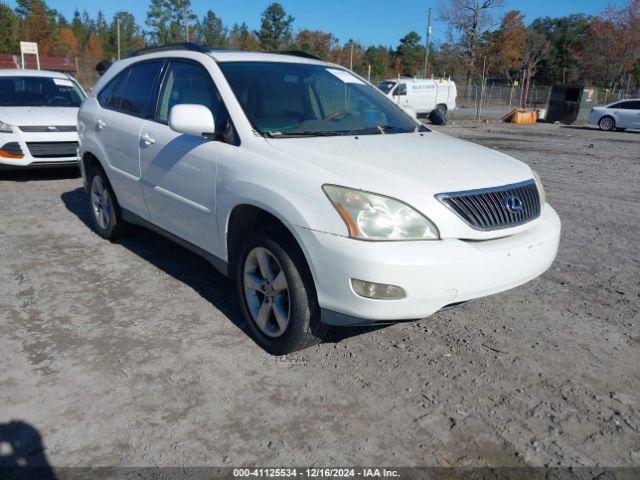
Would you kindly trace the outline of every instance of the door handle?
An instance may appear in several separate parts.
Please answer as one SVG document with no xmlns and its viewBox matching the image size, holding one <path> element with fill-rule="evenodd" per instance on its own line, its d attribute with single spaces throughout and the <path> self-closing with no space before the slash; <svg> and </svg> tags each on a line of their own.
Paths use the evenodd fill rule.
<svg viewBox="0 0 640 480">
<path fill-rule="evenodd" d="M 101 119 L 98 119 L 97 122 L 97 129 L 100 130 L 104 129 L 107 125 L 105 121 Z"/>
<path fill-rule="evenodd" d="M 141 139 L 143 140 L 146 145 L 151 145 L 155 143 L 156 141 L 154 137 L 148 133 L 147 134 L 146 132 L 141 135 Z"/>
</svg>

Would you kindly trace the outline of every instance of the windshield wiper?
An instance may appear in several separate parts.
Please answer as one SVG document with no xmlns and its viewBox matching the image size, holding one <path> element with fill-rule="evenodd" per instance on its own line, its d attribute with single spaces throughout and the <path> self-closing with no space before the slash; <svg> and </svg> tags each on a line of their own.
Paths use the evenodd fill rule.
<svg viewBox="0 0 640 480">
<path fill-rule="evenodd" d="M 339 136 L 349 132 L 341 131 L 293 131 L 291 132 L 266 132 L 263 134 L 271 138 L 303 137 L 326 136 Z"/>
<path fill-rule="evenodd" d="M 371 134 L 386 134 L 391 132 L 402 133 L 409 133 L 417 131 L 415 130 L 408 130 L 403 127 L 394 126 L 390 125 L 375 125 L 377 126 L 367 127 L 368 128 L 350 130 L 349 133 L 352 134 L 360 134 L 364 135 Z"/>
</svg>

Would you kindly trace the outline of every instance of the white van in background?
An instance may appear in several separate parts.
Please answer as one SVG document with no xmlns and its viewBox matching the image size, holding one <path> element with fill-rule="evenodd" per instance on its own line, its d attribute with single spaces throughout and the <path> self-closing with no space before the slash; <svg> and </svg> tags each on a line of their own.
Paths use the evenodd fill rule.
<svg viewBox="0 0 640 480">
<path fill-rule="evenodd" d="M 408 106 L 414 109 L 418 115 L 427 114 L 436 109 L 441 111 L 445 116 L 448 111 L 455 109 L 457 92 L 456 86 L 454 82 L 450 80 L 440 79 L 429 79 L 400 78 L 384 80 L 378 84 L 378 88 L 389 97 L 402 107 Z"/>
</svg>

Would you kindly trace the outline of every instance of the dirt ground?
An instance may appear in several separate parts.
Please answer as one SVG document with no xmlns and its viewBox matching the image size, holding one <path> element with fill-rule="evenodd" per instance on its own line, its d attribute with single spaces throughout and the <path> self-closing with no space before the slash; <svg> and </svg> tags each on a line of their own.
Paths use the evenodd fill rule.
<svg viewBox="0 0 640 480">
<path fill-rule="evenodd" d="M 590 129 L 553 125 L 519 126 L 502 124 L 458 122 L 437 129 L 506 152 L 529 163 L 544 178 L 548 199 L 563 219 L 563 236 L 557 261 L 542 277 L 526 285 L 420 321 L 371 331 L 357 330 L 336 334 L 325 344 L 280 359 L 267 355 L 245 334 L 231 283 L 198 257 L 152 233 L 142 230 L 116 243 L 104 242 L 89 227 L 89 211 L 80 179 L 69 173 L 0 173 L 0 439 L 8 441 L 20 435 L 29 461 L 57 466 L 336 465 L 442 466 L 487 465 L 640 466 L 640 132 L 605 133 Z M 12 451 L 0 448 L 0 466 Z"/>
</svg>

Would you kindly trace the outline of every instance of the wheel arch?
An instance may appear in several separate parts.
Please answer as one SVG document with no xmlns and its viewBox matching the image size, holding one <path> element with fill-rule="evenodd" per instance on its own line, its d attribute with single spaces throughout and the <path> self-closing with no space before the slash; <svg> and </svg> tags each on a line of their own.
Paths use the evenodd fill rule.
<svg viewBox="0 0 640 480">
<path fill-rule="evenodd" d="M 81 160 L 85 172 L 88 172 L 89 168 L 94 165 L 98 165 L 104 170 L 106 175 L 106 170 L 97 156 L 89 151 L 83 153 Z"/>
<path fill-rule="evenodd" d="M 109 168 L 104 164 L 100 157 L 96 155 L 91 151 L 87 150 L 88 151 L 83 152 L 81 159 L 83 175 L 85 179 L 87 190 L 89 187 L 89 183 L 88 172 L 90 167 L 97 165 L 104 173 L 108 180 L 111 185 L 111 189 L 115 198 L 115 199 L 119 209 L 120 207 L 118 196 L 113 186 L 113 182 L 111 176 L 111 172 Z"/>
<path fill-rule="evenodd" d="M 297 233 L 293 225 L 285 220 L 280 213 L 275 211 L 267 206 L 252 202 L 245 201 L 237 204 L 230 210 L 225 222 L 224 239 L 227 256 L 229 277 L 235 277 L 236 264 L 242 243 L 250 233 L 261 227 L 271 227 L 276 228 L 289 237 L 299 249 L 306 263 L 312 278 L 316 282 L 315 270 L 311 261 L 310 257 Z"/>
</svg>

